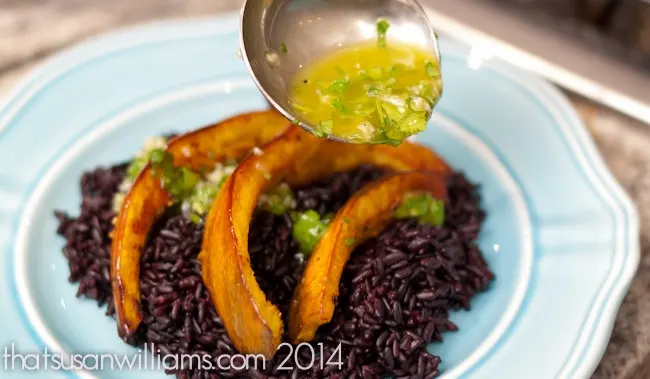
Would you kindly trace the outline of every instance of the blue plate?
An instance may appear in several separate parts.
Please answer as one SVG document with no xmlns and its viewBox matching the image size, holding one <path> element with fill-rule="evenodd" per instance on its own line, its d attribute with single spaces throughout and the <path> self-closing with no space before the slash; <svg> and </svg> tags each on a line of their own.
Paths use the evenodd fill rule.
<svg viewBox="0 0 650 379">
<path fill-rule="evenodd" d="M 445 93 L 430 126 L 417 140 L 434 148 L 454 165 L 480 184 L 488 216 L 479 244 L 497 278 L 490 290 L 474 299 L 471 312 L 456 312 L 452 317 L 461 330 L 445 334 L 445 342 L 429 348 L 442 357 L 443 378 L 586 378 L 593 372 L 606 346 L 617 310 L 639 263 L 638 218 L 632 204 L 605 167 L 582 123 L 563 96 L 552 86 L 501 61 L 486 58 L 476 50 L 445 40 L 442 44 Z M 64 241 L 55 234 L 54 208 L 76 213 L 80 202 L 78 180 L 84 170 L 127 160 L 138 150 L 146 136 L 193 129 L 237 113 L 266 107 L 238 57 L 238 20 L 234 14 L 216 18 L 152 24 L 103 36 L 64 52 L 33 73 L 0 104 L 0 248 L 3 254 L 0 287 L 0 342 L 9 352 L 34 353 L 40 351 L 59 354 L 101 353 L 132 354 L 137 351 L 118 339 L 114 323 L 90 301 L 75 298 L 76 286 L 67 282 L 69 271 L 60 249 Z M 160 370 L 105 369 L 68 372 L 40 371 L 33 376 L 47 378 L 58 376 L 124 378 L 166 377 Z M 22 371 L 7 370 L 1 376 L 22 377 Z"/>
</svg>

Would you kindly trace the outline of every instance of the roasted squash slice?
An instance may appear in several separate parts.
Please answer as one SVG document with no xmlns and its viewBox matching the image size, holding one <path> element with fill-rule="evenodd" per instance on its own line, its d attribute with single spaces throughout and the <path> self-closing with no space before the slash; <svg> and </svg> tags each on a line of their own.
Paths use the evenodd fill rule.
<svg viewBox="0 0 650 379">
<path fill-rule="evenodd" d="M 139 272 L 141 251 L 146 241 L 148 233 L 156 219 L 163 213 L 172 200 L 161 184 L 160 179 L 154 176 L 149 165 L 141 171 L 125 198 L 122 206 L 116 218 L 111 249 L 111 281 L 118 326 L 118 334 L 125 339 L 134 333 L 141 321 Z M 167 151 L 173 156 L 175 165 L 194 169 L 211 168 L 217 163 L 229 159 L 240 159 L 255 146 L 261 146 L 290 126 L 289 121 L 275 111 L 264 111 L 240 115 L 177 137 L 168 144 Z"/>
<path fill-rule="evenodd" d="M 263 354 L 267 359 L 272 357 L 281 341 L 283 326 L 280 311 L 267 300 L 255 279 L 248 252 L 248 237 L 250 222 L 260 196 L 265 189 L 281 181 L 299 158 L 307 157 L 316 151 L 321 141 L 299 128 L 292 128 L 263 148 L 261 153 L 251 154 L 243 160 L 226 181 L 217 195 L 206 220 L 202 249 L 199 255 L 204 282 L 210 293 L 212 301 L 215 306 L 234 345 L 241 354 Z"/>
<path fill-rule="evenodd" d="M 202 250 L 199 256 L 202 266 L 203 280 L 210 293 L 213 302 L 233 343 L 239 352 L 246 354 L 262 354 L 268 358 L 273 356 L 281 340 L 283 325 L 280 313 L 276 307 L 268 301 L 255 279 L 248 251 L 248 237 L 251 218 L 258 203 L 259 196 L 268 188 L 282 181 L 293 185 L 306 183 L 336 172 L 350 170 L 362 164 L 371 164 L 396 170 L 422 169 L 443 174 L 450 172 L 447 164 L 429 150 L 418 145 L 406 143 L 397 148 L 378 145 L 369 146 L 345 144 L 319 139 L 295 127 L 243 160 L 224 184 L 214 201 L 206 221 Z"/>
<path fill-rule="evenodd" d="M 395 209 L 406 195 L 413 192 L 427 192 L 437 199 L 446 199 L 445 179 L 442 175 L 419 171 L 404 173 L 399 173 L 376 181 L 367 185 L 348 200 L 344 206 L 340 209 L 315 248 L 310 257 L 301 280 L 294 293 L 289 314 L 289 337 L 291 342 L 296 343 L 312 340 L 319 326 L 330 321 L 334 312 L 335 303 L 334 298 L 338 296 L 339 283 L 343 269 L 355 247 L 381 232 L 392 218 Z"/>
<path fill-rule="evenodd" d="M 331 141 L 324 141 L 318 153 L 314 155 L 310 161 L 304 160 L 300 164 L 293 168 L 291 173 L 286 180 L 290 185 L 298 186 L 307 184 L 315 179 L 319 179 L 337 172 L 345 172 L 356 168 L 361 164 L 371 164 L 378 167 L 388 168 L 393 171 L 423 170 L 437 172 L 444 176 L 448 175 L 451 171 L 450 166 L 439 156 L 427 147 L 415 143 L 405 142 L 396 147 L 385 145 L 374 145 L 350 144 Z"/>
</svg>

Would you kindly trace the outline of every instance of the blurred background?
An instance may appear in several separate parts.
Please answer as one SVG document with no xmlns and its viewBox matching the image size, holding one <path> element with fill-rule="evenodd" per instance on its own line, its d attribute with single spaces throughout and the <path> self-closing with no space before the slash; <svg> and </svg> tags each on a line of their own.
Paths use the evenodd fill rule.
<svg viewBox="0 0 650 379">
<path fill-rule="evenodd" d="M 488 46 L 491 52 L 547 77 L 565 88 L 593 100 L 604 104 L 645 123 L 650 123 L 650 0 L 422 0 L 429 9 L 429 14 L 439 32 L 450 35 L 472 45 Z M 242 0 L 0 0 L 0 89 L 9 86 L 33 64 L 55 51 L 74 42 L 110 28 L 155 19 L 204 15 L 238 8 Z"/>
<path fill-rule="evenodd" d="M 580 114 L 610 168 L 636 202 L 642 218 L 642 259 L 638 274 L 619 314 L 610 344 L 594 378 L 650 378 L 650 210 L 650 67 L 650 0 L 420 0 L 428 10 L 434 27 L 443 35 L 463 41 L 474 46 L 488 47 L 489 52 L 546 77 L 561 87 Z M 172 18 L 207 16 L 226 11 L 237 11 L 242 0 L 0 0 L 0 98 L 27 73 L 53 54 L 73 44 L 105 31 L 142 22 Z"/>
<path fill-rule="evenodd" d="M 581 38 L 587 43 L 602 47 L 605 52 L 608 48 L 610 54 L 616 54 L 618 59 L 639 65 L 650 71 L 650 1 L 646 0 L 491 0 L 494 3 L 520 13 L 525 17 L 535 18 L 537 22 L 548 23 L 547 27 L 554 27 L 568 34 Z"/>
</svg>

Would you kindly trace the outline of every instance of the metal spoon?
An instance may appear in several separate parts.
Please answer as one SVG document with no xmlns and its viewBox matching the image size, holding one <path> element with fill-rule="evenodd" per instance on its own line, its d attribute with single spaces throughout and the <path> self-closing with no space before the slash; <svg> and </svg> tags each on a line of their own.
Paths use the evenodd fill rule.
<svg viewBox="0 0 650 379">
<path fill-rule="evenodd" d="M 420 46 L 440 61 L 438 40 L 422 8 L 416 0 L 246 0 L 241 13 L 241 50 L 242 56 L 256 84 L 266 98 L 277 110 L 312 134 L 314 128 L 289 105 L 289 93 L 291 80 L 298 70 L 327 53 L 346 45 L 376 39 L 376 24 L 378 19 L 383 18 L 389 21 L 390 25 L 387 41 L 399 41 Z M 330 135 L 330 139 L 347 142 L 340 137 Z M 287 53 L 282 53 L 283 46 L 287 46 Z"/>
</svg>

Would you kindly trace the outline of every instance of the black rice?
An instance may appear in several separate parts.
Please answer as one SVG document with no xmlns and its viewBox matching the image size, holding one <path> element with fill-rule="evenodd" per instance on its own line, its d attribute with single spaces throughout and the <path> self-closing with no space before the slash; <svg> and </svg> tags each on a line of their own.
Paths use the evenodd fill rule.
<svg viewBox="0 0 650 379">
<path fill-rule="evenodd" d="M 475 243 L 485 214 L 481 211 L 477 188 L 459 173 L 449 178 L 445 225 L 441 227 L 422 225 L 413 220 L 394 221 L 380 236 L 365 243 L 355 251 L 343 274 L 337 305 L 332 322 L 320 328 L 312 344 L 318 357 L 322 348 L 324 363 L 334 354 L 339 344 L 342 367 L 318 364 L 307 370 L 279 371 L 278 366 L 289 353 L 288 348 L 282 348 L 264 370 L 238 371 L 206 371 L 183 369 L 169 373 L 181 378 L 249 377 L 254 378 L 378 378 L 390 375 L 400 378 L 431 378 L 436 376 L 441 359 L 425 351 L 428 343 L 442 341 L 443 333 L 458 329 L 449 319 L 449 310 L 464 308 L 469 309 L 471 297 L 488 288 L 493 276 Z M 161 354 L 204 354 L 216 365 L 216 356 L 236 353 L 210 300 L 202 279 L 198 260 L 203 228 L 176 214 L 167 214 L 154 228 L 142 257 L 141 282 L 143 321 L 131 343 L 138 346 L 152 342 Z M 111 210 L 111 200 L 124 176 L 125 165 L 85 173 L 81 180 L 82 202 L 80 216 L 73 218 L 61 212 L 55 212 L 60 222 L 58 232 L 68 240 L 63 250 L 70 266 L 70 281 L 79 283 L 78 295 L 96 300 L 100 306 L 108 303 L 107 314 L 114 314 L 109 278 L 110 236 L 114 214 Z M 269 299 L 286 315 L 293 290 L 304 266 L 291 235 L 291 219 L 287 216 L 278 216 L 258 211 L 251 225 L 249 243 L 251 261 L 257 280 Z M 380 170 L 369 167 L 362 167 L 354 172 L 338 174 L 329 179 L 295 191 L 299 209 L 315 209 L 322 215 L 336 211 L 362 185 L 382 175 Z M 311 357 L 304 348 L 295 358 L 303 366 L 308 366 Z"/>
</svg>

